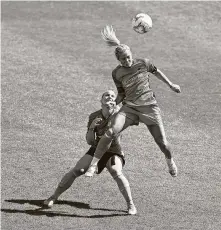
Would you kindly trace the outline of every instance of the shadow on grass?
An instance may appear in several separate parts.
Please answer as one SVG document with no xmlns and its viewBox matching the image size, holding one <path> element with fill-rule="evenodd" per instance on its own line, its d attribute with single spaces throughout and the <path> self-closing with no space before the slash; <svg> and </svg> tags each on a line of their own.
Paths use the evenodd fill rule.
<svg viewBox="0 0 221 230">
<path fill-rule="evenodd" d="M 89 204 L 84 203 L 80 202 L 67 201 L 63 200 L 56 201 L 55 205 L 56 204 L 61 205 L 67 205 L 81 209 L 98 210 L 103 211 L 107 211 L 112 212 L 110 211 L 124 212 L 120 214 L 114 213 L 106 214 L 86 215 L 84 215 L 70 214 L 66 212 L 56 211 L 49 210 L 49 208 L 45 208 L 43 204 L 43 200 L 34 200 L 16 199 L 12 199 L 10 200 L 4 200 L 7 202 L 22 204 L 27 204 L 39 206 L 39 208 L 32 210 L 34 209 L 27 209 L 23 210 L 19 209 L 7 209 L 3 208 L 2 207 L 1 212 L 10 213 L 22 213 L 35 216 L 42 216 L 44 215 L 50 217 L 61 216 L 68 217 L 89 218 L 101 218 L 110 217 L 121 216 L 125 216 L 127 215 L 126 211 L 122 210 L 109 209 L 103 208 L 91 208 Z"/>
</svg>

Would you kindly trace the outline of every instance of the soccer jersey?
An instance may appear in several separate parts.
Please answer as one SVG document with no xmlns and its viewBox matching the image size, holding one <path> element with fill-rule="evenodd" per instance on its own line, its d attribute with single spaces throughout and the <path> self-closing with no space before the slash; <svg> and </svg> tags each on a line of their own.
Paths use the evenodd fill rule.
<svg viewBox="0 0 221 230">
<path fill-rule="evenodd" d="M 153 92 L 150 87 L 149 78 L 149 73 L 153 73 L 157 71 L 157 68 L 147 59 L 135 59 L 131 67 L 125 67 L 120 65 L 115 68 L 112 73 L 112 75 L 113 79 L 118 91 L 118 93 L 124 93 L 125 95 L 124 102 L 129 105 L 138 106 L 154 104 L 156 104 L 156 101 L 155 96 Z"/>
<path fill-rule="evenodd" d="M 97 126 L 96 126 L 95 130 L 96 138 L 96 142 L 94 146 L 96 147 L 100 139 L 105 133 L 110 126 L 111 125 L 111 121 L 116 114 L 119 110 L 119 107 L 117 106 L 113 113 L 107 118 L 104 117 L 102 113 L 102 110 L 99 110 L 89 115 L 89 119 L 87 127 L 89 128 L 93 120 L 97 118 L 101 118 L 102 119 L 101 123 Z M 122 154 L 121 146 L 120 145 L 120 141 L 121 137 L 119 133 L 113 140 L 108 152 L 119 153 L 117 154 Z"/>
</svg>

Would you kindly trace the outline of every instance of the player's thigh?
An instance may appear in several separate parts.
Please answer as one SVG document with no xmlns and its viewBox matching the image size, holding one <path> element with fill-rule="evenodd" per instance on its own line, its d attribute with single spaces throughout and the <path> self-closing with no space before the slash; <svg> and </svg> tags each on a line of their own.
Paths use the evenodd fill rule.
<svg viewBox="0 0 221 230">
<path fill-rule="evenodd" d="M 109 172 L 113 177 L 121 174 L 123 166 L 122 159 L 119 157 L 115 155 L 116 156 L 112 156 L 108 161 L 106 165 L 106 169 L 107 168 Z"/>
<path fill-rule="evenodd" d="M 133 120 L 125 116 L 124 114 L 118 113 L 112 123 L 112 128 L 114 132 L 114 133 L 118 133 L 122 131 L 128 127 L 129 126 L 133 124 L 134 122 Z"/>
</svg>

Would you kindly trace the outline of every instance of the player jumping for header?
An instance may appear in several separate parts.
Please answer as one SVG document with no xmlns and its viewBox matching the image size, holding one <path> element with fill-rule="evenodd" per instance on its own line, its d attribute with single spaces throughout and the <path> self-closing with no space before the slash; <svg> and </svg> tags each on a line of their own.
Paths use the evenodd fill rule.
<svg viewBox="0 0 221 230">
<path fill-rule="evenodd" d="M 113 70 L 112 75 L 113 79 L 118 91 L 118 95 L 116 101 L 117 105 L 123 101 L 123 105 L 114 120 L 111 126 L 102 137 L 96 149 L 91 165 L 86 173 L 86 176 L 92 176 L 96 170 L 97 164 L 99 160 L 108 149 L 114 137 L 133 123 L 133 121 L 139 119 L 139 121 L 145 124 L 149 130 L 155 141 L 165 156 L 166 160 L 171 176 L 176 177 L 177 175 L 177 167 L 173 159 L 170 145 L 167 141 L 161 116 L 160 108 L 159 108 L 154 94 L 150 87 L 149 80 L 150 73 L 168 85 L 174 92 L 179 93 L 181 92 L 179 85 L 174 84 L 155 66 L 151 63 L 149 59 L 133 59 L 130 48 L 126 45 L 121 43 L 116 36 L 112 26 L 106 26 L 102 32 L 102 36 L 108 46 L 116 46 L 115 51 L 115 55 L 120 64 Z"/>
</svg>

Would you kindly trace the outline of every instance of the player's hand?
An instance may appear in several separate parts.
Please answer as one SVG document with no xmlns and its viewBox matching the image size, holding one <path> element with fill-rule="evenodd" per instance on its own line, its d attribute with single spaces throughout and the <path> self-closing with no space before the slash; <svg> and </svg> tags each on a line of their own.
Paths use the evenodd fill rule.
<svg viewBox="0 0 221 230">
<path fill-rule="evenodd" d="M 106 107 L 109 109 L 111 109 L 116 106 L 116 102 L 114 101 L 110 101 L 106 103 Z"/>
<path fill-rule="evenodd" d="M 180 86 L 175 84 L 171 84 L 170 87 L 174 92 L 179 93 L 181 92 Z"/>
<path fill-rule="evenodd" d="M 103 118 L 95 118 L 92 122 L 90 126 L 90 129 L 93 129 L 101 123 L 102 119 Z"/>
</svg>

